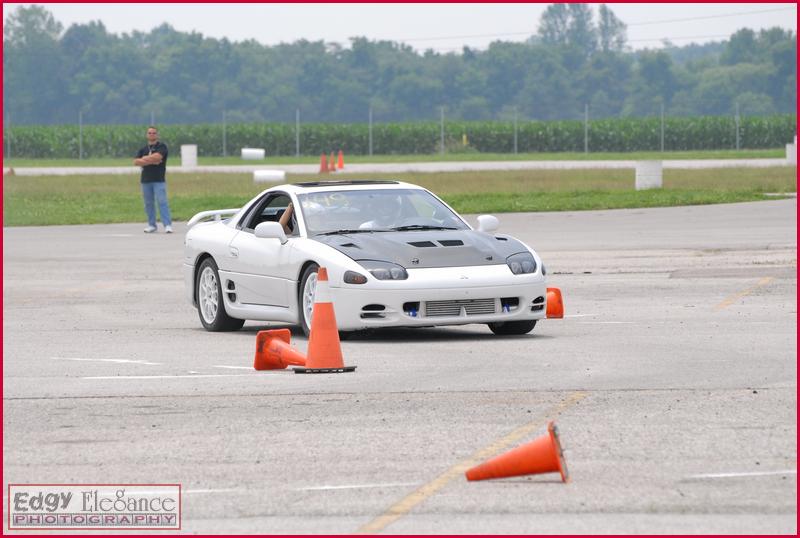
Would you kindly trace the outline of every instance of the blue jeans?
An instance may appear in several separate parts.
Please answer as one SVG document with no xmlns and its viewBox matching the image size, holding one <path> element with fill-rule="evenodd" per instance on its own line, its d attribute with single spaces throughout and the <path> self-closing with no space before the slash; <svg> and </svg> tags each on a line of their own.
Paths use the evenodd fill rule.
<svg viewBox="0 0 800 538">
<path fill-rule="evenodd" d="M 172 224 L 170 212 L 167 200 L 166 187 L 166 182 L 147 182 L 141 184 L 144 201 L 145 211 L 147 215 L 149 225 L 155 227 L 156 223 L 155 201 L 157 201 L 162 224 L 169 227 Z"/>
</svg>

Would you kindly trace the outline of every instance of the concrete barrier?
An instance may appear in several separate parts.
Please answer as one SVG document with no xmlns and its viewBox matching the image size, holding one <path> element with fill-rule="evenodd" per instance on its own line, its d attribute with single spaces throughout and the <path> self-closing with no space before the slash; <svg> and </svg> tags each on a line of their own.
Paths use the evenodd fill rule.
<svg viewBox="0 0 800 538">
<path fill-rule="evenodd" d="M 657 188 L 662 188 L 662 170 L 663 168 L 662 161 L 636 161 L 636 170 L 635 185 L 636 191 L 641 190 Z"/>
<path fill-rule="evenodd" d="M 257 170 L 253 172 L 253 177 L 254 183 L 275 183 L 284 182 L 286 177 L 285 171 L 281 170 Z"/>
<path fill-rule="evenodd" d="M 261 148 L 241 148 L 241 158 L 245 160 L 263 160 L 265 157 L 265 149 Z"/>
<path fill-rule="evenodd" d="M 792 165 L 796 165 L 797 161 L 796 156 L 796 144 L 786 144 L 786 158 L 787 164 Z"/>
<path fill-rule="evenodd" d="M 181 145 L 181 168 L 192 168 L 197 167 L 198 163 L 197 158 L 197 145 Z"/>
</svg>

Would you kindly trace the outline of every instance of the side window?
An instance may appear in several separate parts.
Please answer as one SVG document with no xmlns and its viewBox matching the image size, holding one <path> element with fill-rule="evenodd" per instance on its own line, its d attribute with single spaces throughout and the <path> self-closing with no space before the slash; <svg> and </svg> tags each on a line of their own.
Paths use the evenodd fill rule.
<svg viewBox="0 0 800 538">
<path fill-rule="evenodd" d="M 261 212 L 263 206 L 266 202 L 272 195 L 267 195 L 256 202 L 249 208 L 244 216 L 238 222 L 236 227 L 241 230 L 245 230 L 254 231 L 248 227 L 248 223 L 252 220 L 254 214 Z"/>
<path fill-rule="evenodd" d="M 276 193 L 269 196 L 263 201 L 259 203 L 249 215 L 245 217 L 245 223 L 242 228 L 245 231 L 253 232 L 256 226 L 263 222 L 278 222 L 281 216 L 282 216 L 291 200 L 288 195 L 281 193 Z M 288 226 L 296 231 L 296 225 L 293 225 L 295 220 L 293 215 Z"/>
</svg>

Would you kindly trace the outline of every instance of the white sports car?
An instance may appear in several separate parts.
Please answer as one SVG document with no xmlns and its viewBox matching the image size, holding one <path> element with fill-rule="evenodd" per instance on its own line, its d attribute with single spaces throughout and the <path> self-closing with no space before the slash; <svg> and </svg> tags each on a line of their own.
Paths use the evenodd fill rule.
<svg viewBox="0 0 800 538">
<path fill-rule="evenodd" d="M 515 238 L 497 233 L 498 219 L 489 215 L 480 215 L 477 231 L 442 200 L 422 187 L 394 181 L 323 181 L 276 186 L 261 193 L 241 208 L 200 212 L 191 219 L 185 241 L 184 275 L 187 297 L 197 308 L 202 325 L 209 331 L 238 330 L 246 320 L 273 321 L 297 324 L 308 334 L 311 321 L 318 267 L 327 267 L 337 325 L 342 332 L 381 327 L 421 327 L 486 323 L 495 334 L 525 334 L 532 330 L 538 320 L 546 316 L 545 267 L 535 251 Z M 291 203 L 291 218 L 280 219 Z"/>
</svg>

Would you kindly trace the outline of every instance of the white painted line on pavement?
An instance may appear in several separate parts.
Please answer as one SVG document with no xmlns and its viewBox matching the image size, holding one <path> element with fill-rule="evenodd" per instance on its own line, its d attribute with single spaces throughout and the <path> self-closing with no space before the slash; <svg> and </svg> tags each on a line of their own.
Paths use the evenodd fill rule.
<svg viewBox="0 0 800 538">
<path fill-rule="evenodd" d="M 183 491 L 183 494 L 206 494 L 219 493 L 240 492 L 244 492 L 248 490 L 238 489 L 229 488 L 227 489 L 191 489 Z"/>
<path fill-rule="evenodd" d="M 163 363 L 159 363 L 141 360 L 113 359 L 84 358 L 55 357 L 51 357 L 51 359 L 56 360 L 80 361 L 85 362 L 100 362 L 123 363 L 146 365 L 160 365 Z"/>
<path fill-rule="evenodd" d="M 420 483 L 388 483 L 384 484 L 357 484 L 351 485 L 327 486 L 317 486 L 296 488 L 296 491 L 313 491 L 336 490 L 372 488 L 395 487 L 405 487 L 418 486 Z"/>
<path fill-rule="evenodd" d="M 634 324 L 637 322 L 629 321 L 580 321 L 576 323 L 583 324 Z"/>
<path fill-rule="evenodd" d="M 563 318 L 569 318 L 588 317 L 594 317 L 598 315 L 599 314 L 568 314 L 563 316 L 565 317 Z"/>
<path fill-rule="evenodd" d="M 217 493 L 240 492 L 244 492 L 248 490 L 228 488 L 229 489 L 182 489 L 182 495 L 189 494 L 202 494 Z M 159 495 L 165 492 L 162 490 L 146 490 L 142 491 L 138 490 L 134 493 L 138 495 Z M 115 485 L 113 489 L 107 489 L 99 488 L 99 493 L 114 495 L 119 488 Z M 8 496 L 4 496 L 5 499 Z"/>
<path fill-rule="evenodd" d="M 717 473 L 693 475 L 688 478 L 719 478 L 742 477 L 761 476 L 797 474 L 797 469 L 791 470 L 774 471 L 752 472 L 728 473 Z"/>
<path fill-rule="evenodd" d="M 80 379 L 89 380 L 100 380 L 117 379 L 121 380 L 142 379 L 169 379 L 192 378 L 211 378 L 234 377 L 251 377 L 256 378 L 264 376 L 257 376 L 250 374 L 192 374 L 188 375 L 138 375 L 116 376 L 93 376 L 83 377 Z"/>
<path fill-rule="evenodd" d="M 216 368 L 231 369 L 236 369 L 253 370 L 253 367 L 243 366 L 239 366 L 219 365 L 213 365 L 212 367 Z"/>
</svg>

